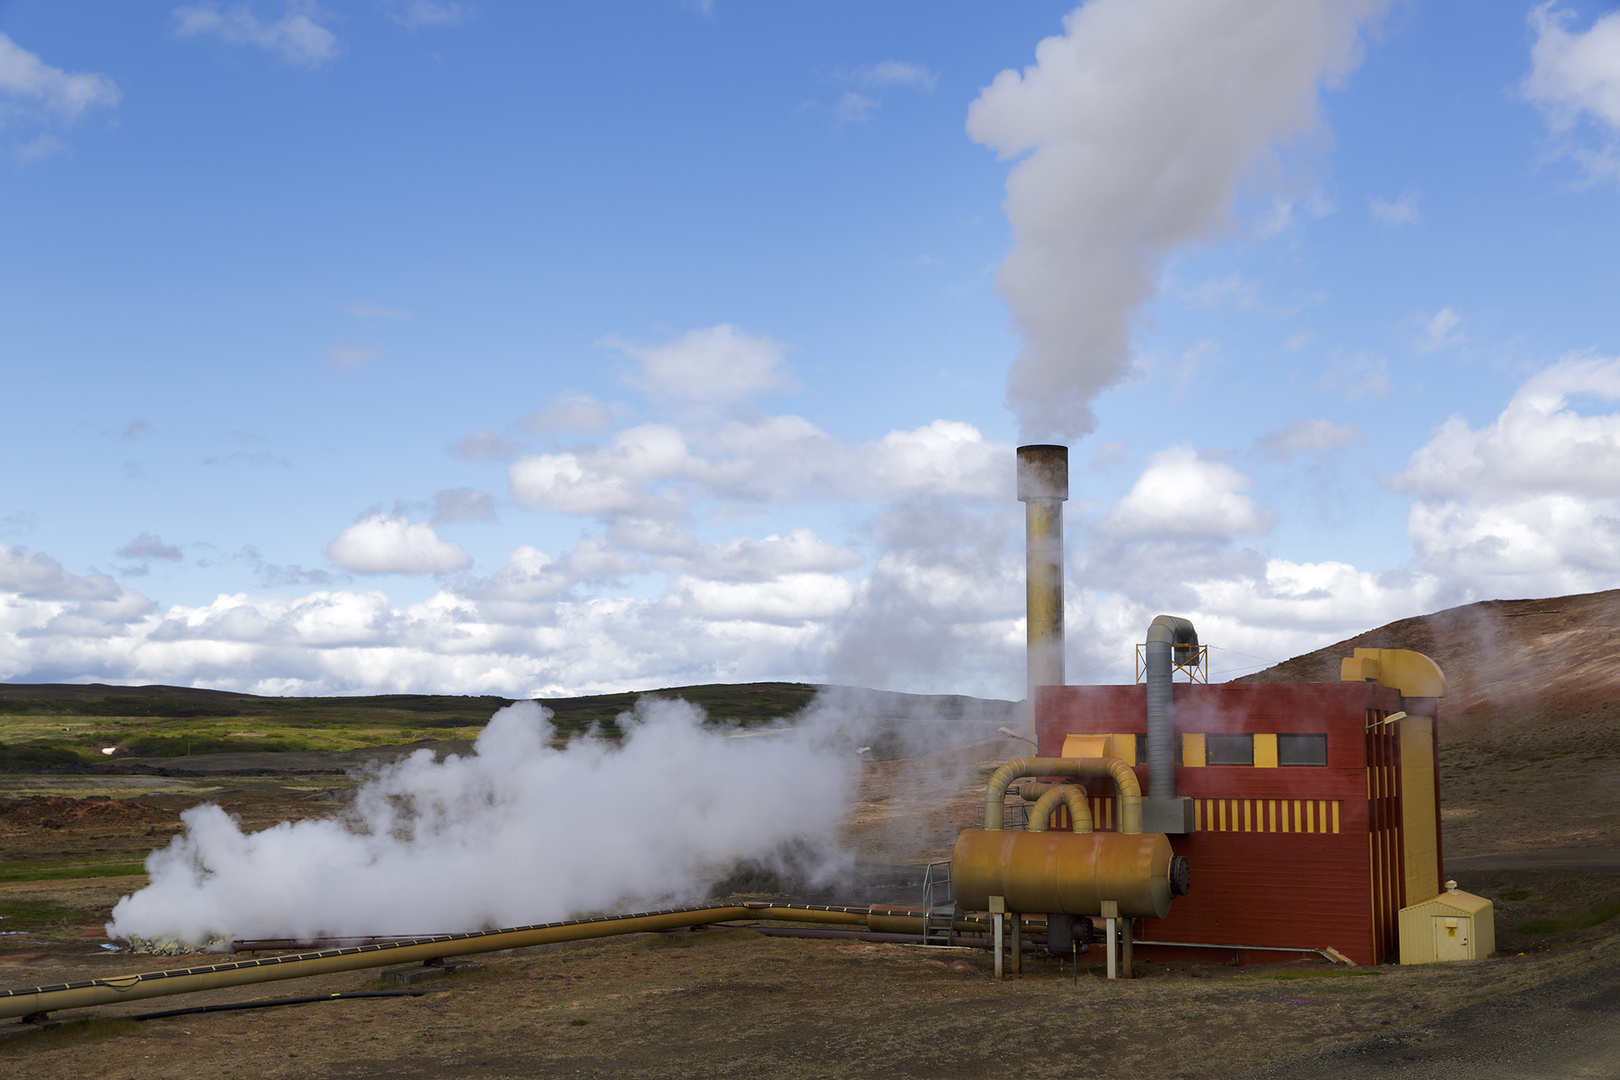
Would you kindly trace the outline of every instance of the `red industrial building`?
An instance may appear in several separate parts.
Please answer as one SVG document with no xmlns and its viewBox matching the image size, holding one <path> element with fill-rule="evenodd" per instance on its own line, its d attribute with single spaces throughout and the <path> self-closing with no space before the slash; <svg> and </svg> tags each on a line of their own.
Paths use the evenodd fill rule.
<svg viewBox="0 0 1620 1080">
<path fill-rule="evenodd" d="M 1173 683 L 1171 700 L 1175 798 L 1191 801 L 1190 829 L 1166 829 L 1174 852 L 1191 863 L 1191 889 L 1163 919 L 1138 919 L 1136 941 L 1231 947 L 1242 964 L 1296 958 L 1298 949 L 1333 949 L 1359 964 L 1382 963 L 1397 954 L 1399 910 L 1443 891 L 1435 719 L 1445 679 L 1430 659 L 1410 651 L 1358 649 L 1343 661 L 1342 682 L 1217 684 L 1196 681 L 1202 649 L 1178 650 L 1175 669 L 1194 680 Z M 1148 752 L 1148 686 L 1041 686 L 1035 694 L 1036 733 L 1042 758 L 1121 758 L 1153 784 Z M 1114 790 L 1103 780 L 1085 781 L 1097 830 L 1115 827 Z M 1210 959 L 1207 948 L 1137 945 L 1138 955 L 1151 959 Z M 1065 810 L 1051 827 L 1068 828 Z"/>
</svg>

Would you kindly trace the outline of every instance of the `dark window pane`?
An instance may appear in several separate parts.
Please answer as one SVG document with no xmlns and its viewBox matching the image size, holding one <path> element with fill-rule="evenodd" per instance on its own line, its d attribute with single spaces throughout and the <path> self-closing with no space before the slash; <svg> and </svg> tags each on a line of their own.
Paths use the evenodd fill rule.
<svg viewBox="0 0 1620 1080">
<path fill-rule="evenodd" d="M 1206 759 L 1208 765 L 1226 765 L 1253 766 L 1253 735 L 1221 735 L 1211 734 L 1206 736 Z"/>
<path fill-rule="evenodd" d="M 1325 734 L 1279 734 L 1277 738 L 1278 746 L 1278 762 L 1280 766 L 1325 766 L 1327 762 L 1327 739 Z"/>
</svg>

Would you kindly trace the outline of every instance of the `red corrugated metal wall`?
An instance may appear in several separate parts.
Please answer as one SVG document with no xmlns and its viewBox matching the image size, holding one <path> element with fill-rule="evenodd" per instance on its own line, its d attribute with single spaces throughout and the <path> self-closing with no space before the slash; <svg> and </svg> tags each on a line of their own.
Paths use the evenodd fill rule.
<svg viewBox="0 0 1620 1080">
<path fill-rule="evenodd" d="M 1290 767 L 1209 766 L 1176 768 L 1176 794 L 1198 799 L 1199 831 L 1172 839 L 1174 850 L 1190 859 L 1192 888 L 1165 920 L 1142 920 L 1136 931 L 1143 939 L 1254 946 L 1334 947 L 1358 963 L 1377 963 L 1396 950 L 1397 914 L 1401 904 L 1399 749 L 1394 725 L 1368 727 L 1400 707 L 1397 691 L 1367 683 L 1175 685 L 1176 733 L 1302 733 L 1327 735 L 1327 765 Z M 1044 687 L 1037 695 L 1037 735 L 1042 756 L 1060 756 L 1066 734 L 1146 734 L 1145 686 Z M 1151 779 L 1142 738 L 1137 770 L 1146 793 Z M 1114 795 L 1105 783 L 1087 785 L 1095 799 Z M 1244 960 L 1287 959 L 1287 954 L 1247 953 Z"/>
</svg>

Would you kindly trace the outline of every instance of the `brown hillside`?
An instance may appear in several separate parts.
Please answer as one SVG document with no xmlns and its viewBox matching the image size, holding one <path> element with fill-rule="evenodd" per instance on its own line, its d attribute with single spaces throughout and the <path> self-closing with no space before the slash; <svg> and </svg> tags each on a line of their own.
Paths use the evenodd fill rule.
<svg viewBox="0 0 1620 1080">
<path fill-rule="evenodd" d="M 1338 681 L 1340 660 L 1359 646 L 1417 650 L 1435 660 L 1447 676 L 1450 691 L 1441 708 L 1442 730 L 1499 740 L 1565 724 L 1620 701 L 1620 589 L 1551 599 L 1485 601 L 1395 622 L 1237 680 L 1265 682 Z"/>
</svg>

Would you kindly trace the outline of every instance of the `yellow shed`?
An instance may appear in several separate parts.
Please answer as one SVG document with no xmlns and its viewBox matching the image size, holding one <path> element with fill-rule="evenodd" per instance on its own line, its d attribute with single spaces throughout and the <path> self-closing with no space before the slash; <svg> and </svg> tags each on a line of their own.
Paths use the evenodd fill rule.
<svg viewBox="0 0 1620 1080">
<path fill-rule="evenodd" d="M 1458 890 L 1455 881 L 1446 881 L 1446 891 L 1433 898 L 1403 908 L 1399 914 L 1400 963 L 1418 964 L 1489 957 L 1495 948 L 1493 906 L 1490 900 Z"/>
</svg>

